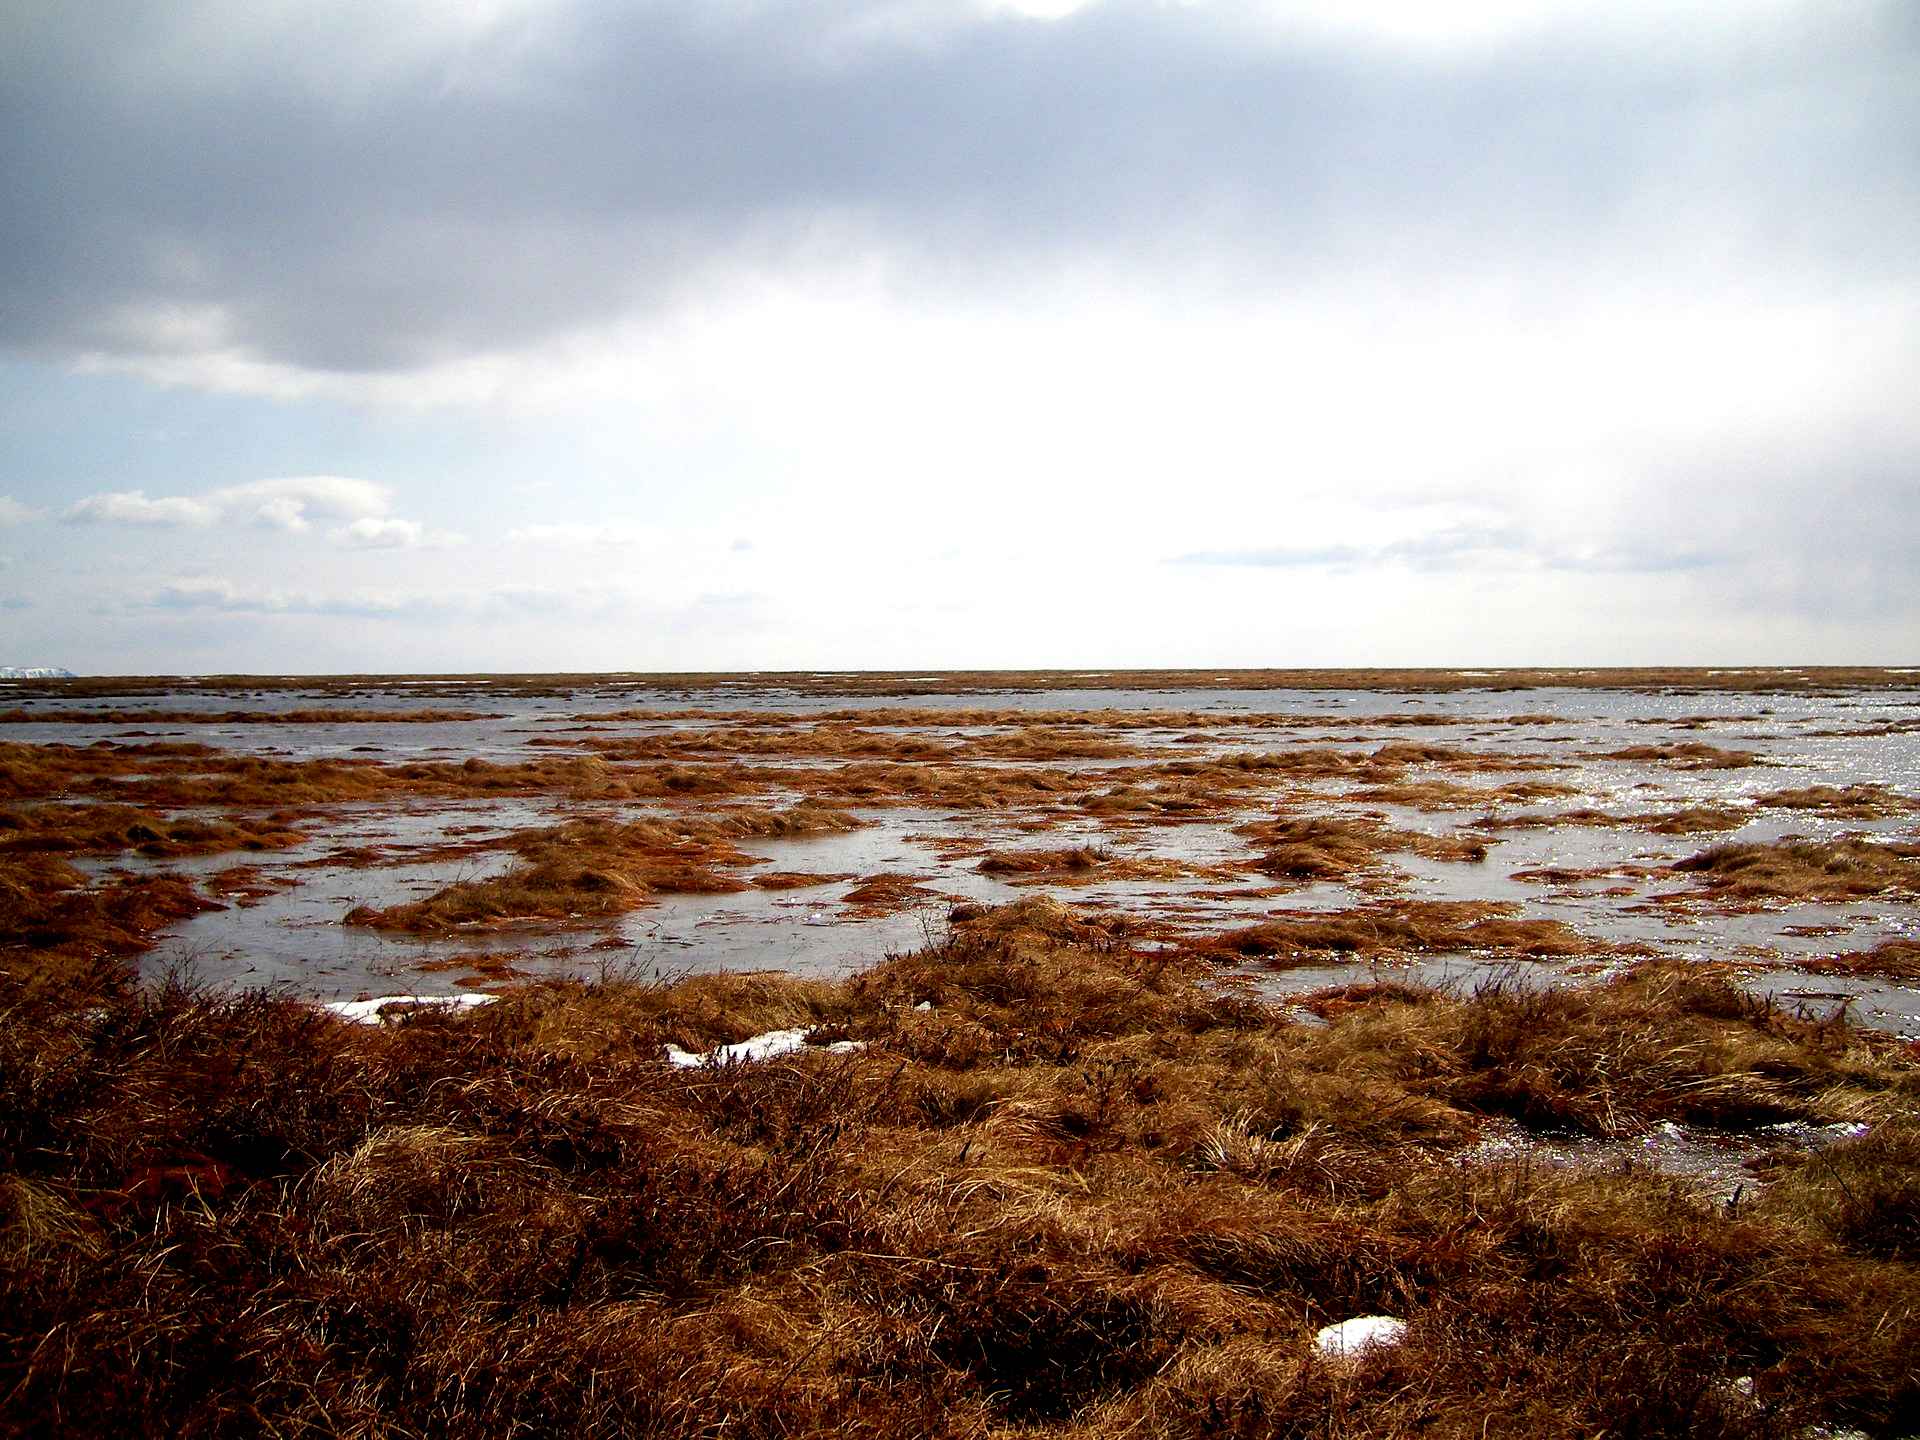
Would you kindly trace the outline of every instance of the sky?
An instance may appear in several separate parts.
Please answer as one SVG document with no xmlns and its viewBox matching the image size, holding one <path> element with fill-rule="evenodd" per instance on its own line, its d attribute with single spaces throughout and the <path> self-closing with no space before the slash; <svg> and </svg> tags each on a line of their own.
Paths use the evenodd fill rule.
<svg viewBox="0 0 1920 1440">
<path fill-rule="evenodd" d="M 274 0 L 8 0 L 0 32 L 0 663 L 111 673 L 1920 663 L 1920 4 L 1837 0 L 490 0 L 387 0 L 375 7 Z"/>
</svg>

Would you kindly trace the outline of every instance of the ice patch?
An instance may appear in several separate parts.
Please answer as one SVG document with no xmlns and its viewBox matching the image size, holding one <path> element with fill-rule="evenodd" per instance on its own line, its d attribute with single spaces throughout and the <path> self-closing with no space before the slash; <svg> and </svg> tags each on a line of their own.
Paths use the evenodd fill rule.
<svg viewBox="0 0 1920 1440">
<path fill-rule="evenodd" d="M 322 1002 L 324 1008 L 350 1022 L 364 1024 L 381 1024 L 421 1010 L 462 1009 L 489 1003 L 498 998 L 490 994 L 468 993 L 441 997 L 424 997 L 408 995 L 395 995 L 359 1000 Z"/>
<path fill-rule="evenodd" d="M 1357 1359 L 1363 1352 L 1373 1347 L 1397 1345 L 1403 1341 L 1407 1328 L 1406 1321 L 1393 1317 L 1376 1315 L 1357 1317 L 1322 1328 L 1315 1337 L 1315 1346 L 1321 1357 L 1338 1361 Z"/>
<path fill-rule="evenodd" d="M 670 1045 L 666 1047 L 666 1057 L 673 1066 L 684 1068 L 725 1065 L 770 1059 L 810 1048 L 807 1029 L 789 1029 L 767 1032 L 734 1044 L 720 1046 L 709 1052 L 689 1052 Z M 848 1054 L 864 1049 L 864 1041 L 838 1041 L 819 1048 L 833 1054 Z"/>
</svg>

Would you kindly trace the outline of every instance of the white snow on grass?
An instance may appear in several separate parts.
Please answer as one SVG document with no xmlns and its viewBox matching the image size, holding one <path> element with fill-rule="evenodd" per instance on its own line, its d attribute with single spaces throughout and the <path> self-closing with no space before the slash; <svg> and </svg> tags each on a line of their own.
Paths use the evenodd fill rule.
<svg viewBox="0 0 1920 1440">
<path fill-rule="evenodd" d="M 666 1057 L 672 1065 L 684 1068 L 725 1065 L 770 1059 L 810 1048 L 807 1029 L 788 1029 L 767 1032 L 734 1044 L 720 1046 L 709 1052 L 689 1052 L 670 1045 L 666 1047 Z M 821 1047 L 830 1054 L 847 1054 L 863 1049 L 865 1044 L 855 1041 L 840 1041 Z"/>
<path fill-rule="evenodd" d="M 1322 1357 L 1337 1361 L 1357 1359 L 1363 1352 L 1376 1346 L 1389 1346 L 1401 1343 L 1407 1329 L 1406 1321 L 1394 1317 L 1376 1315 L 1357 1317 L 1322 1328 L 1315 1337 L 1316 1348 Z"/>
<path fill-rule="evenodd" d="M 408 995 L 396 995 L 357 1000 L 323 1002 L 323 1008 L 353 1023 L 380 1024 L 421 1010 L 462 1009 L 493 1002 L 497 996 L 481 993 L 465 993 L 440 997 L 424 997 Z"/>
</svg>

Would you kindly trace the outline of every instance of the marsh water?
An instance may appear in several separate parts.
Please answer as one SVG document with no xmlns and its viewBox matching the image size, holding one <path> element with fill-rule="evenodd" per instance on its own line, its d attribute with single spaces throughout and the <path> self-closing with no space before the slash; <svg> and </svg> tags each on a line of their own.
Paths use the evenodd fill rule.
<svg viewBox="0 0 1920 1440">
<path fill-rule="evenodd" d="M 618 970 L 662 976 L 747 968 L 836 975 L 940 935 L 952 904 L 1046 893 L 1105 914 L 1138 918 L 1148 935 L 1198 935 L 1281 916 L 1336 911 L 1388 897 L 1509 902 L 1523 918 L 1558 919 L 1603 946 L 1596 959 L 1544 962 L 1462 953 L 1247 973 L 1275 995 L 1382 973 L 1467 984 L 1492 974 L 1509 983 L 1573 983 L 1648 953 L 1736 963 L 1744 985 L 1819 1012 L 1845 1006 L 1859 1022 L 1920 1036 L 1920 987 L 1895 981 L 1808 974 L 1796 962 L 1920 935 L 1920 912 L 1908 897 L 1730 910 L 1662 899 L 1686 887 L 1662 867 L 1719 843 L 1853 835 L 1911 839 L 1920 834 L 1920 813 L 1866 819 L 1755 804 L 1760 796 L 1800 787 L 1876 785 L 1910 798 L 1920 789 L 1920 687 L 1827 692 L 1473 688 L 1422 694 L 1367 691 L 1088 689 L 849 698 L 756 684 L 688 692 L 648 687 L 534 694 L 476 684 L 467 689 L 385 682 L 350 693 L 181 689 L 88 702 L 114 720 L 33 719 L 74 705 L 26 699 L 4 739 L 71 745 L 181 741 L 280 759 L 507 762 L 567 753 L 567 746 L 680 734 L 715 722 L 693 712 L 729 712 L 729 724 L 857 711 L 860 730 L 952 742 L 992 730 L 969 712 L 1182 712 L 1197 717 L 1288 716 L 1284 728 L 1180 725 L 1123 731 L 1135 757 L 1065 762 L 1091 788 L 1107 773 L 1155 760 L 1199 761 L 1314 747 L 1360 752 L 1412 741 L 1472 750 L 1572 793 L 1443 808 L 1368 800 L 1338 778 L 1247 796 L 1242 811 L 1182 818 L 1093 816 L 1064 807 L 849 806 L 862 828 L 818 837 L 742 842 L 769 869 L 847 877 L 801 889 L 663 896 L 612 924 L 476 927 L 426 939 L 340 923 L 356 905 L 389 905 L 503 871 L 514 857 L 491 842 L 588 813 L 631 819 L 675 808 L 522 797 L 329 806 L 297 847 L 241 857 L 258 872 L 247 894 L 171 929 L 144 960 L 149 972 L 181 968 L 210 983 L 278 986 L 319 998 L 395 992 L 452 993 L 459 956 L 498 955 L 517 976 Z M 1426 835 L 1474 834 L 1488 846 L 1485 860 L 1467 864 L 1394 854 L 1364 888 L 1328 881 L 1285 891 L 1193 878 L 1012 885 L 978 868 L 982 851 L 1087 845 L 1107 854 L 1223 867 L 1246 861 L 1250 843 L 1236 826 L 1272 813 L 1368 816 Z M 1741 809 L 1745 823 L 1719 834 L 1663 835 L 1621 824 L 1484 823 L 1577 810 L 1644 813 L 1714 805 Z M 1754 753 L 1760 763 L 1732 769 L 1603 757 L 1610 750 L 1698 743 Z M 846 903 L 847 891 L 874 874 L 909 876 L 924 894 L 883 914 Z M 95 859 L 94 871 L 174 869 L 212 883 L 237 863 L 232 853 L 195 860 Z M 448 716 L 400 723 L 325 716 L 400 709 Z M 321 712 L 292 724 L 222 719 L 234 711 Z M 782 766 L 842 764 L 830 755 Z"/>
</svg>

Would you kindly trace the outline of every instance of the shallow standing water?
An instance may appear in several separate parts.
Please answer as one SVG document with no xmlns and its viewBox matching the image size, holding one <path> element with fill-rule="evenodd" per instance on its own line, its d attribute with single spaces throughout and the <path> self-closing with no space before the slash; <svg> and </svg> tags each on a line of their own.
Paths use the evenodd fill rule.
<svg viewBox="0 0 1920 1440">
<path fill-rule="evenodd" d="M 1109 734 L 1139 753 L 1046 760 L 979 757 L 943 762 L 1006 774 L 1052 769 L 1093 794 L 1157 765 L 1334 749 L 1359 756 L 1406 744 L 1448 747 L 1514 767 L 1465 773 L 1444 763 L 1407 762 L 1407 775 L 1485 791 L 1485 803 L 1418 806 L 1365 796 L 1354 781 L 1274 776 L 1237 796 L 1232 812 L 1182 816 L 1089 813 L 1068 794 L 988 807 L 843 803 L 864 825 L 846 834 L 742 844 L 766 869 L 848 876 L 799 890 L 664 896 L 612 924 L 476 927 L 428 940 L 340 924 L 354 905 L 386 905 L 503 872 L 513 856 L 492 844 L 513 832 L 577 817 L 700 814 L 699 804 L 608 805 L 548 795 L 331 806 L 305 824 L 311 839 L 287 851 L 172 862 L 118 856 L 87 862 L 94 871 L 176 869 L 205 881 L 239 862 L 258 867 L 270 894 L 174 926 L 144 961 L 150 971 L 183 966 L 211 983 L 270 984 L 317 996 L 453 990 L 459 967 L 422 969 L 460 955 L 509 955 L 518 974 L 591 973 L 611 964 L 666 975 L 718 969 L 776 969 L 836 975 L 939 935 L 951 904 L 1044 892 L 1098 911 L 1128 915 L 1166 943 L 1282 915 L 1338 911 L 1383 898 L 1507 901 L 1525 918 L 1557 919 L 1622 954 L 1578 965 L 1453 953 L 1363 966 L 1330 963 L 1259 977 L 1276 994 L 1383 971 L 1466 983 L 1490 973 L 1541 984 L 1581 978 L 1645 952 L 1738 963 L 1748 986 L 1812 1008 L 1851 1005 L 1858 1020 L 1920 1035 L 1920 986 L 1807 973 L 1794 963 L 1920 933 L 1912 897 L 1771 906 L 1742 913 L 1661 899 L 1688 888 L 1663 867 L 1715 844 L 1848 835 L 1913 839 L 1920 817 L 1911 810 L 1865 819 L 1755 804 L 1758 797 L 1803 787 L 1877 785 L 1912 799 L 1920 782 L 1920 691 L 1910 687 L 1808 694 L 1533 688 L 1411 694 L 1376 691 L 1086 689 L 846 698 L 756 684 L 691 693 L 644 688 L 530 695 L 484 685 L 424 692 L 396 682 L 357 691 L 176 691 L 86 703 L 30 699 L 0 739 L 43 744 L 194 742 L 228 753 L 296 760 L 525 762 L 633 742 L 808 725 L 836 711 L 860 734 L 953 747 L 1014 732 L 1023 717 L 1094 711 L 1086 733 Z M 1282 814 L 1374 817 L 1405 831 L 1483 838 L 1488 858 L 1470 865 L 1395 854 L 1362 884 L 1328 881 L 1284 889 L 1219 875 L 1256 852 L 1238 826 Z M 1176 862 L 1203 874 L 1014 886 L 978 868 L 984 852 L 1086 845 L 1110 859 Z M 1482 823 L 1584 808 L 1618 816 L 1715 805 L 1739 808 L 1745 823 L 1721 834 L 1663 835 L 1620 824 L 1523 827 Z M 803 800 L 806 775 L 830 776 L 857 756 L 726 752 L 728 765 L 780 767 L 787 777 L 764 800 Z M 1695 743 L 1756 754 L 1762 764 L 1727 769 L 1602 756 L 1611 750 Z M 847 891 L 873 874 L 907 875 L 924 894 L 877 914 L 848 905 Z M 1498 785 L 1534 779 L 1572 791 L 1519 802 L 1493 795 Z M 449 717 L 399 723 L 328 716 L 401 709 Z M 112 723 L 32 717 L 81 707 L 119 711 Z M 232 712 L 320 712 L 291 724 L 221 718 Z M 1175 723 L 1136 729 L 1123 722 L 1143 712 L 1179 712 Z M 688 768 L 720 762 L 689 753 Z"/>
</svg>

